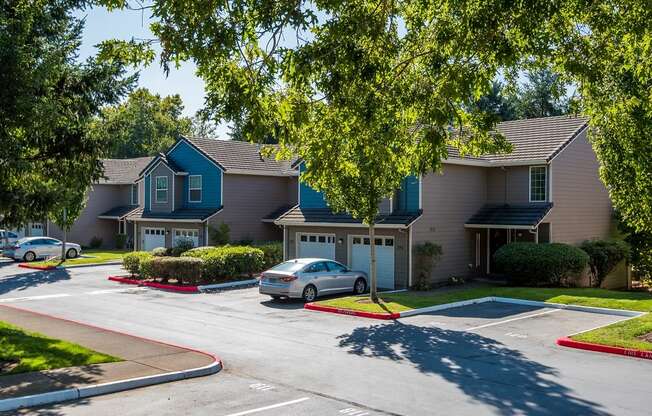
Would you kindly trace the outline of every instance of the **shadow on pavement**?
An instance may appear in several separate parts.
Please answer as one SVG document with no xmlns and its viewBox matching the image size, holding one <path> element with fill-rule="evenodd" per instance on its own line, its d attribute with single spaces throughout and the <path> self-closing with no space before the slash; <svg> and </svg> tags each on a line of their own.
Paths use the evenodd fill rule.
<svg viewBox="0 0 652 416">
<path fill-rule="evenodd" d="M 394 321 L 390 324 L 380 324 L 357 328 L 350 333 L 339 336 L 339 346 L 346 349 L 349 353 L 367 357 L 384 358 L 396 361 L 407 361 L 426 374 L 438 375 L 454 385 L 471 399 L 493 407 L 503 414 L 554 415 L 607 415 L 596 403 L 574 396 L 573 391 L 553 380 L 558 373 L 555 369 L 530 360 L 518 350 L 510 349 L 498 341 L 473 333 L 446 330 L 441 328 L 416 326 Z"/>
<path fill-rule="evenodd" d="M 270 308 L 274 309 L 287 310 L 296 310 L 304 308 L 304 301 L 300 299 L 285 299 L 275 300 L 270 298 L 269 300 L 265 300 L 260 302 L 261 305 Z"/>
<path fill-rule="evenodd" d="M 492 302 L 484 303 L 461 307 L 447 309 L 426 314 L 433 315 L 460 318 L 472 318 L 495 319 L 501 319 L 524 313 L 539 311 L 544 308 L 537 306 L 530 306 Z"/>
<path fill-rule="evenodd" d="M 0 276 L 0 295 L 15 291 L 20 291 L 42 285 L 70 279 L 70 275 L 68 271 L 64 269 L 58 269 L 60 270 L 42 271 L 34 271 L 10 275 Z"/>
</svg>

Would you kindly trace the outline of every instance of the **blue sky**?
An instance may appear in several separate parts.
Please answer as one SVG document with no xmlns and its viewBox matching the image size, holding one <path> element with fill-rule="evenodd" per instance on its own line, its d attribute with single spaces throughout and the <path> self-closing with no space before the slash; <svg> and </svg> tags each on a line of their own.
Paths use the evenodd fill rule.
<svg viewBox="0 0 652 416">
<path fill-rule="evenodd" d="M 110 12 L 104 8 L 98 7 L 77 12 L 76 16 L 85 17 L 86 21 L 80 52 L 80 59 L 96 54 L 98 50 L 93 46 L 104 40 L 113 38 L 128 40 L 133 37 L 142 39 L 155 38 L 149 29 L 149 11 L 143 12 L 126 10 Z M 157 61 L 149 67 L 140 69 L 139 86 L 145 87 L 153 92 L 163 95 L 179 94 L 182 98 L 185 106 L 184 115 L 192 116 L 204 105 L 204 82 L 195 75 L 195 66 L 189 62 L 184 64 L 178 69 L 172 68 L 167 78 Z M 227 127 L 220 126 L 217 133 L 219 137 L 225 138 Z"/>
</svg>

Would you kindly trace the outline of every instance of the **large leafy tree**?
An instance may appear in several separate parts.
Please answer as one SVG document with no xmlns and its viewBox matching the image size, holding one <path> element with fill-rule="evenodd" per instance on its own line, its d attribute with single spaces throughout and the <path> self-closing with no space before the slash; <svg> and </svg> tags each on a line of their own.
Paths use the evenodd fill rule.
<svg viewBox="0 0 652 416">
<path fill-rule="evenodd" d="M 565 95 L 567 90 L 565 85 L 560 76 L 549 68 L 541 68 L 530 71 L 525 74 L 527 81 L 517 90 L 514 101 L 515 112 L 516 118 L 521 119 L 562 115 L 568 113 L 568 99 Z"/>
<path fill-rule="evenodd" d="M 91 131 L 93 136 L 111 140 L 110 156 L 116 158 L 126 158 L 153 155 L 170 147 L 176 140 L 180 134 L 188 134 L 192 129 L 193 119 L 183 116 L 183 103 L 180 95 L 174 95 L 163 97 L 152 93 L 145 88 L 139 88 L 132 92 L 125 102 L 104 108 L 100 117 L 94 121 Z"/>
<path fill-rule="evenodd" d="M 151 26 L 161 42 L 164 63 L 192 58 L 206 83 L 208 108 L 216 118 L 231 121 L 241 120 L 243 137 L 260 142 L 271 133 L 280 143 L 287 156 L 293 150 L 306 161 L 305 181 L 323 192 L 332 208 L 349 212 L 369 225 L 373 235 L 379 199 L 390 194 L 405 176 L 440 168 L 448 144 L 455 144 L 464 152 L 480 153 L 507 149 L 500 136 L 489 135 L 496 118 L 474 105 L 499 72 L 512 78 L 524 68 L 551 67 L 568 81 L 577 83 L 594 127 L 592 139 L 603 164 L 603 176 L 617 205 L 628 205 L 622 211 L 624 217 L 641 228 L 652 228 L 652 176 L 650 172 L 650 58 L 652 53 L 650 27 L 652 9 L 647 0 L 597 1 L 590 4 L 580 0 L 524 1 L 519 2 L 451 0 L 427 2 L 414 0 L 306 1 L 186 1 L 154 0 L 152 9 L 156 22 Z M 111 7 L 125 7 L 125 0 L 107 0 Z M 372 252 L 372 298 L 374 272 Z"/>
<path fill-rule="evenodd" d="M 68 226 L 78 215 L 84 204 L 85 191 L 91 182 L 100 178 L 102 173 L 100 161 L 108 147 L 108 140 L 88 134 L 89 122 L 99 113 L 102 106 L 116 102 L 132 85 L 134 77 L 125 77 L 125 67 L 117 61 L 99 62 L 92 58 L 82 62 L 76 61 L 83 22 L 72 15 L 73 10 L 84 7 L 86 2 L 77 0 L 9 0 L 0 5 L 0 150 L 0 212 L 4 226 L 16 226 L 31 220 L 53 217 L 68 209 L 67 221 L 60 221 L 61 226 Z"/>
</svg>

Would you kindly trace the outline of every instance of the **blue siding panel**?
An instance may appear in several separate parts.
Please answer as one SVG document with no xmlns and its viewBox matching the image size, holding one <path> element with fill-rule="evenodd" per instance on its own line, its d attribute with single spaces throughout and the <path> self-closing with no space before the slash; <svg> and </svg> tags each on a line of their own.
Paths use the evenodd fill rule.
<svg viewBox="0 0 652 416">
<path fill-rule="evenodd" d="M 419 176 L 411 175 L 405 178 L 402 182 L 401 188 L 397 193 L 397 199 L 396 203 L 397 211 L 408 212 L 417 212 L 419 209 L 420 190 L 419 181 Z"/>
<path fill-rule="evenodd" d="M 201 202 L 188 202 L 188 176 L 184 177 L 182 202 L 184 208 L 218 208 L 222 206 L 223 201 L 221 200 L 223 175 L 222 170 L 186 142 L 182 141 L 167 155 L 173 162 L 190 175 L 202 175 L 202 198 Z"/>
<path fill-rule="evenodd" d="M 315 190 L 308 185 L 301 181 L 301 177 L 299 177 L 299 199 L 301 208 L 326 208 L 327 204 L 323 194 L 320 192 Z M 300 167 L 300 172 L 305 171 L 305 165 L 302 163 Z"/>
<path fill-rule="evenodd" d="M 144 189 L 145 201 L 144 210 L 149 211 L 150 207 L 150 201 L 151 195 L 150 184 L 151 182 L 150 175 L 146 175 L 144 179 Z"/>
</svg>

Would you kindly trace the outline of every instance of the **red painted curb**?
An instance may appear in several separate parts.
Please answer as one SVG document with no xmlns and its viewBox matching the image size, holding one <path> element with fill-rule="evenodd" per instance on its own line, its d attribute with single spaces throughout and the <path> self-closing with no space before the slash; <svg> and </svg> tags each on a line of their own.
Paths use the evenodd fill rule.
<svg viewBox="0 0 652 416">
<path fill-rule="evenodd" d="M 143 286 L 170 291 L 185 293 L 200 293 L 198 286 L 181 286 L 149 282 L 117 276 L 109 276 L 108 280 L 114 281 L 125 284 L 129 284 Z"/>
<path fill-rule="evenodd" d="M 205 355 L 215 360 L 213 361 L 220 364 L 220 370 L 224 369 L 224 364 L 220 357 L 214 354 L 196 349 L 175 344 L 152 339 L 128 333 L 106 328 L 95 325 L 89 324 L 74 320 L 60 317 L 53 315 L 11 305 L 3 304 L 0 307 L 11 308 L 31 313 L 77 324 L 92 328 L 127 336 L 134 338 L 156 343 L 163 345 L 166 345 L 194 352 Z"/>
<path fill-rule="evenodd" d="M 652 351 L 643 351 L 619 347 L 596 344 L 573 340 L 567 337 L 563 337 L 558 339 L 557 340 L 557 344 L 561 346 L 597 352 L 607 353 L 619 355 L 644 359 L 652 359 Z"/>
<path fill-rule="evenodd" d="M 57 269 L 57 266 L 46 266 L 30 265 L 26 263 L 20 263 L 19 262 L 18 267 L 22 268 L 40 270 L 52 270 Z"/>
<path fill-rule="evenodd" d="M 383 320 L 392 320 L 400 318 L 400 313 L 383 313 L 385 314 L 378 313 L 366 312 L 325 306 L 312 303 L 308 303 L 304 305 L 305 309 L 316 311 L 333 313 L 354 316 Z"/>
</svg>

